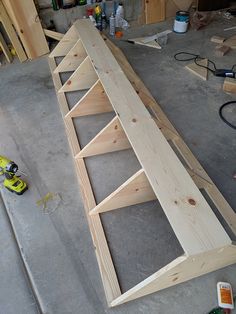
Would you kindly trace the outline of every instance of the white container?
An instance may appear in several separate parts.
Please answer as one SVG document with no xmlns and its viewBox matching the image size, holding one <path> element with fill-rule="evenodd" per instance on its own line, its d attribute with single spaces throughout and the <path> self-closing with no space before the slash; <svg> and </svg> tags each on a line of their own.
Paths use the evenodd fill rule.
<svg viewBox="0 0 236 314">
<path fill-rule="evenodd" d="M 217 288 L 218 302 L 219 306 L 224 309 L 234 309 L 234 305 L 232 289 L 230 284 L 226 282 L 218 282 L 217 284 Z"/>
<path fill-rule="evenodd" d="M 121 26 L 120 20 L 123 19 L 124 19 L 124 8 L 122 4 L 119 4 L 117 9 L 116 12 L 116 18 L 115 16 L 116 20 L 116 25 L 114 26 L 118 27 L 122 27 Z"/>
</svg>

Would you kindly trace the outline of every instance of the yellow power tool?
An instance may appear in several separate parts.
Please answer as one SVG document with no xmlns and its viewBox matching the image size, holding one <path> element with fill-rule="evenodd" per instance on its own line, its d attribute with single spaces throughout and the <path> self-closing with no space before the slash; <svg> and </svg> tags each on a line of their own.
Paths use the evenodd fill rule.
<svg viewBox="0 0 236 314">
<path fill-rule="evenodd" d="M 6 188 L 10 191 L 15 193 L 18 195 L 22 195 L 28 188 L 27 184 L 17 176 L 16 175 L 18 168 L 17 163 L 16 165 L 14 161 L 12 161 L 5 157 L 0 155 L 0 175 L 5 175 L 4 183 L 3 183 Z"/>
</svg>

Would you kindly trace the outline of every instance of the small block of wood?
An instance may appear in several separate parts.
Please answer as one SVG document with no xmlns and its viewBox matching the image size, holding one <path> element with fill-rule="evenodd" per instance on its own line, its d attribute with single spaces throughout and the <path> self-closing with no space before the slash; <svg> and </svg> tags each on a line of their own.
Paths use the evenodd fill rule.
<svg viewBox="0 0 236 314">
<path fill-rule="evenodd" d="M 59 41 L 63 38 L 64 34 L 54 31 L 46 29 L 43 29 L 45 35 L 48 37 L 56 40 Z"/>
<path fill-rule="evenodd" d="M 217 46 L 216 49 L 216 56 L 221 57 L 228 53 L 229 52 L 231 48 L 227 46 Z"/>
<path fill-rule="evenodd" d="M 228 46 L 232 49 L 236 49 L 236 35 L 233 36 L 225 40 L 224 45 L 227 46 Z"/>
<path fill-rule="evenodd" d="M 206 81 L 208 78 L 208 71 L 206 67 L 208 66 L 208 59 L 204 59 L 200 61 L 198 61 L 198 66 L 195 62 L 185 66 L 188 70 L 202 79 Z M 203 66 L 205 67 L 200 67 Z M 200 65 L 202 66 L 199 66 Z"/>
<path fill-rule="evenodd" d="M 232 78 L 226 78 L 223 85 L 223 89 L 225 92 L 234 93 L 236 94 L 236 79 Z"/>
<path fill-rule="evenodd" d="M 222 44 L 225 40 L 225 38 L 218 36 L 214 36 L 212 37 L 211 38 L 211 42 Z"/>
</svg>

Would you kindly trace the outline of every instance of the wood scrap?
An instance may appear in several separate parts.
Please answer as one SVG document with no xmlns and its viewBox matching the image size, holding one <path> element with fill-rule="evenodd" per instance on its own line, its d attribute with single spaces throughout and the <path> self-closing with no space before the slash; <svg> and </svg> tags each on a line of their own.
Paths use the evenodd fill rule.
<svg viewBox="0 0 236 314">
<path fill-rule="evenodd" d="M 146 37 L 140 37 L 136 38 L 128 39 L 128 42 L 135 44 L 142 45 L 153 48 L 160 49 L 161 49 L 161 46 L 155 41 L 157 40 L 153 40 L 149 42 L 146 42 L 148 43 L 143 42 L 143 39 Z"/>
<path fill-rule="evenodd" d="M 212 37 L 211 38 L 211 42 L 222 44 L 225 40 L 226 39 L 220 36 L 214 36 Z"/>
<path fill-rule="evenodd" d="M 60 41 L 64 35 L 64 34 L 54 31 L 46 29 L 43 29 L 45 35 L 50 38 L 54 39 L 58 41 Z"/>
<path fill-rule="evenodd" d="M 154 48 L 161 49 L 161 47 L 159 43 L 158 44 L 158 39 L 164 38 L 165 37 L 167 42 L 167 37 L 169 33 L 173 33 L 172 32 L 171 30 L 167 30 L 153 35 L 151 36 L 141 37 L 130 39 L 128 39 L 128 42 L 136 44 L 143 45 Z"/>
<path fill-rule="evenodd" d="M 205 68 L 199 66 L 194 62 L 184 67 L 187 69 L 191 72 L 196 75 L 202 79 L 206 81 L 208 78 L 208 70 Z M 204 66 L 208 66 L 208 59 L 204 59 L 200 61 L 197 61 L 200 65 Z"/>
<path fill-rule="evenodd" d="M 142 41 L 143 43 L 147 43 L 154 40 L 159 39 L 161 37 L 166 36 L 171 33 L 172 33 L 172 30 L 166 30 L 164 31 L 151 36 L 143 37 Z"/>
<path fill-rule="evenodd" d="M 0 31 L 0 46 L 8 62 L 11 63 L 13 59 L 13 58 L 10 51 L 9 50 L 9 49 Z"/>
<path fill-rule="evenodd" d="M 231 30 L 236 29 L 236 26 L 232 26 L 234 27 L 225 28 L 224 31 L 227 31 Z"/>
<path fill-rule="evenodd" d="M 236 93 L 236 79 L 232 78 L 226 78 L 223 85 L 223 90 L 226 92 L 232 93 Z"/>
<path fill-rule="evenodd" d="M 216 48 L 215 52 L 216 56 L 221 57 L 222 57 L 230 51 L 231 49 L 230 47 L 223 45 L 219 45 L 221 46 L 216 46 Z"/>
<path fill-rule="evenodd" d="M 233 36 L 229 38 L 224 41 L 224 45 L 230 47 L 232 49 L 236 49 L 236 35 Z"/>
</svg>

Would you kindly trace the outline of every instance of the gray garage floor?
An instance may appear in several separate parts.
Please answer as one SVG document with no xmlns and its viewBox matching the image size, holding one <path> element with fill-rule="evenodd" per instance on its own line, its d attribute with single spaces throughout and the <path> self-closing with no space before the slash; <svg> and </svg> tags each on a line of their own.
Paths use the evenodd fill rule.
<svg viewBox="0 0 236 314">
<path fill-rule="evenodd" d="M 16 61 L 12 64 L 0 67 L 0 123 L 1 145 L 0 153 L 9 157 L 17 162 L 21 170 L 26 173 L 30 188 L 23 196 L 18 197 L 3 189 L 0 205 L 1 249 L 0 263 L 1 267 L 0 284 L 0 314 L 13 314 L 50 313 L 61 314 L 134 313 L 205 314 L 217 304 L 215 288 L 217 281 L 230 281 L 236 292 L 236 266 L 231 266 L 185 283 L 112 309 L 107 308 L 98 268 L 78 186 L 73 163 L 48 66 L 46 56 L 37 60 L 21 64 Z M 220 18 L 200 32 L 190 31 L 184 35 L 171 34 L 168 45 L 161 51 L 116 41 L 128 58 L 131 64 L 150 90 L 168 116 L 233 208 L 236 208 L 236 181 L 232 178 L 236 168 L 235 162 L 236 132 L 222 122 L 218 115 L 219 106 L 227 101 L 234 100 L 235 96 L 225 94 L 222 90 L 223 79 L 210 76 L 209 81 L 204 82 L 184 69 L 184 64 L 174 61 L 173 54 L 183 50 L 200 54 L 214 60 L 219 67 L 231 67 L 236 61 L 236 51 L 232 51 L 222 59 L 214 56 L 214 44 L 209 41 L 212 35 L 224 35 L 223 28 L 236 23 Z M 163 213 L 155 202 L 136 206 L 106 214 L 102 218 L 122 289 L 126 290 L 146 277 L 182 252 L 179 245 Z M 97 201 L 101 200 L 137 170 L 140 165 L 131 151 L 126 151 L 88 159 L 87 165 L 94 188 Z M 111 119 L 111 115 L 105 115 L 98 119 L 85 118 L 75 122 L 83 146 Z M 169 28 L 171 24 L 167 22 L 156 26 L 143 27 L 127 31 L 127 37 L 146 35 Z M 58 193 L 54 200 L 48 203 L 46 210 L 37 205 L 37 201 L 49 192 Z M 236 113 L 233 109 L 228 113 L 232 120 Z M 74 94 L 70 101 L 73 106 Z M 228 37 L 234 33 L 227 32 Z"/>
</svg>

